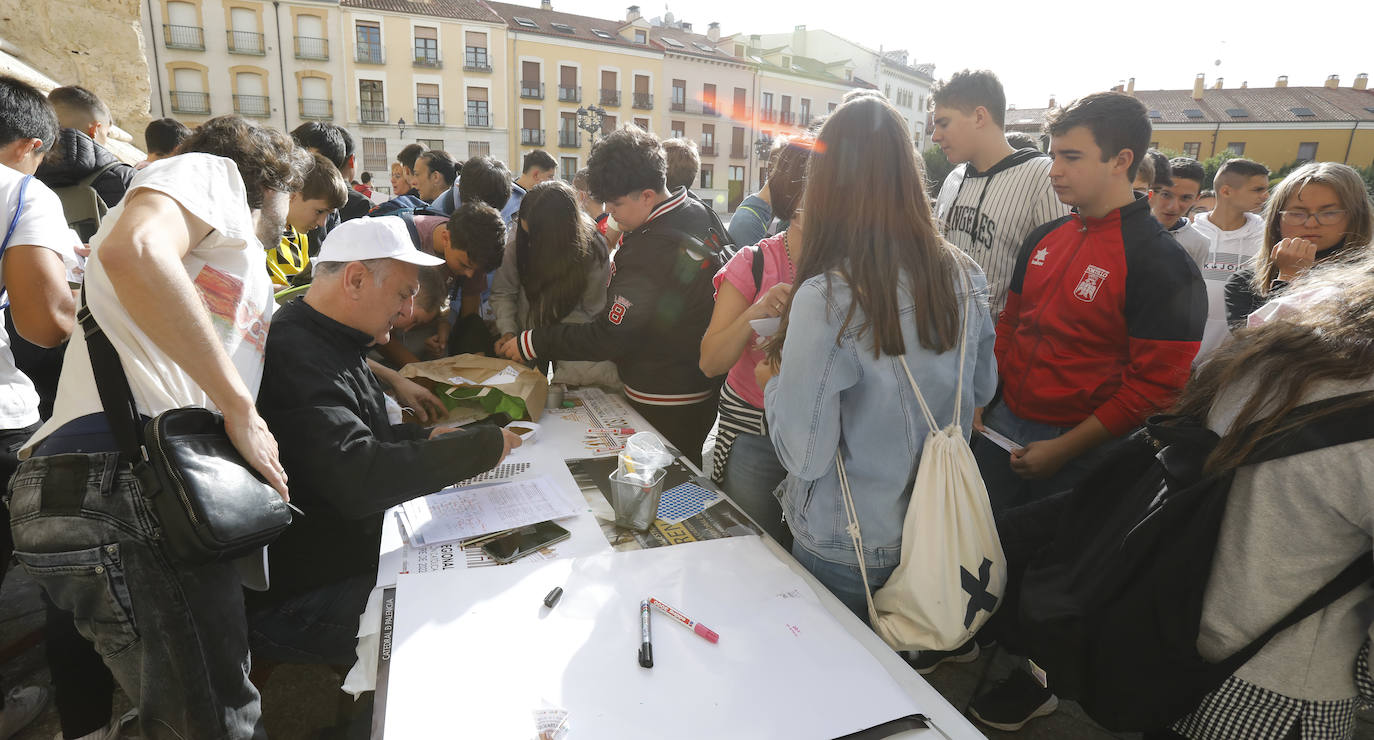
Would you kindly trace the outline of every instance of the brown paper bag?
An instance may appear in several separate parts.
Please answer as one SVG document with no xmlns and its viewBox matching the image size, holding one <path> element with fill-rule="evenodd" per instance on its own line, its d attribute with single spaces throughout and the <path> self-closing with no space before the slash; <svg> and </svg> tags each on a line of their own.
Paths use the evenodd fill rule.
<svg viewBox="0 0 1374 740">
<path fill-rule="evenodd" d="M 547 379 L 543 374 L 522 364 L 504 359 L 472 354 L 462 354 L 435 360 L 408 364 L 399 371 L 402 376 L 411 379 L 444 398 L 449 388 L 490 388 L 523 401 L 527 412 L 526 418 L 537 422 L 544 410 L 548 388 Z M 483 419 L 490 414 L 471 403 L 461 403 L 443 419 L 432 423 L 461 424 Z"/>
</svg>

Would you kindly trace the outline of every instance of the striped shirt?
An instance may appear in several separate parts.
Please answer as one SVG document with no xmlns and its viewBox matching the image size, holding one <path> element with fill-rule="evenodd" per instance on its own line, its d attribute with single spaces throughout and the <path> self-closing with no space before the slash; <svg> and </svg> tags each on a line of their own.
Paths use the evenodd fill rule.
<svg viewBox="0 0 1374 740">
<path fill-rule="evenodd" d="M 937 215 L 944 237 L 974 259 L 988 276 L 991 315 L 996 318 L 1004 308 L 1008 286 L 1024 241 L 1036 228 L 1069 213 L 1069 207 L 1058 199 L 1051 186 L 1048 174 L 1051 164 L 1050 158 L 1032 149 L 1022 149 L 1003 159 L 986 172 L 979 172 L 969 163 L 959 165 L 945 179 L 937 200 Z"/>
</svg>

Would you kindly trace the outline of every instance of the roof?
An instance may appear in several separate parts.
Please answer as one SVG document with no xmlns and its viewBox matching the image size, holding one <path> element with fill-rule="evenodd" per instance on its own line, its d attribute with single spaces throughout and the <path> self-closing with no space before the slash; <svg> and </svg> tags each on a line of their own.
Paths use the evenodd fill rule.
<svg viewBox="0 0 1374 740">
<path fill-rule="evenodd" d="M 1012 131 L 1028 131 L 1039 132 L 1043 126 L 1044 120 L 1050 108 L 1008 108 L 1005 114 L 1005 129 Z"/>
<path fill-rule="evenodd" d="M 829 72 L 830 68 L 848 64 L 848 59 L 835 62 L 825 62 L 809 57 L 793 54 L 787 51 L 790 47 L 786 45 L 772 49 L 762 49 L 750 46 L 745 49 L 748 59 L 760 69 L 767 71 L 779 71 L 792 75 L 826 82 L 876 90 L 876 86 L 857 78 L 847 80 L 843 76 Z M 790 69 L 768 61 L 765 56 L 779 53 L 788 56 L 792 65 Z"/>
<path fill-rule="evenodd" d="M 1201 100 L 1193 99 L 1193 90 L 1136 90 L 1134 94 L 1149 110 L 1159 113 L 1151 116 L 1152 123 L 1293 123 L 1374 121 L 1374 91 L 1348 88 L 1302 87 L 1206 89 Z M 1300 115 L 1310 111 L 1311 115 Z"/>
<path fill-rule="evenodd" d="M 340 7 L 410 14 L 414 14 L 445 18 L 501 23 L 504 20 L 479 0 L 341 0 Z"/>
<path fill-rule="evenodd" d="M 660 50 L 648 45 L 634 43 L 619 36 L 618 32 L 627 25 L 624 21 L 598 18 L 503 2 L 486 2 L 488 6 L 507 23 L 508 29 L 523 33 L 573 39 L 589 43 L 653 51 Z M 530 27 L 516 21 L 516 17 L 533 22 L 536 27 Z M 603 31 L 609 38 L 595 34 L 594 30 Z M 558 24 L 571 31 L 557 29 L 554 24 Z"/>
<path fill-rule="evenodd" d="M 669 26 L 653 26 L 650 31 L 650 38 L 654 46 L 666 52 L 743 64 L 753 64 L 750 61 L 736 57 L 731 53 L 732 45 L 726 36 L 712 42 L 708 36 L 694 33 Z M 677 46 L 664 40 L 670 39 L 681 45 Z M 707 51 L 701 47 L 712 49 L 714 51 Z"/>
</svg>

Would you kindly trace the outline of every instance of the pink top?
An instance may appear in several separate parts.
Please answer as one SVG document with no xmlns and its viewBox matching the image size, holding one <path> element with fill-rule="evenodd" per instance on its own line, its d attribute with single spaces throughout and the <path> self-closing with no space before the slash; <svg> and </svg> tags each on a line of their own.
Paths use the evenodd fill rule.
<svg viewBox="0 0 1374 740">
<path fill-rule="evenodd" d="M 756 292 L 754 286 L 753 271 L 754 247 L 742 248 L 713 278 L 717 294 L 723 281 L 728 280 L 752 306 L 758 294 L 764 293 L 774 285 L 794 281 L 795 269 L 787 253 L 784 232 L 764 239 L 757 245 L 764 255 L 764 267 L 760 289 Z M 764 408 L 764 393 L 755 380 L 755 366 L 765 358 L 765 353 L 757 348 L 758 338 L 755 333 L 744 353 L 727 375 L 727 383 L 740 397 L 757 408 Z"/>
</svg>

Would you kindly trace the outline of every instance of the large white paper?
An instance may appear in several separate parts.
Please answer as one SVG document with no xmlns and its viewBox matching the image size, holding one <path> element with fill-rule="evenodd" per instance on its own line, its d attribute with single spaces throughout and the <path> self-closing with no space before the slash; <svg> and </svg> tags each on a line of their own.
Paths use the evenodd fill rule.
<svg viewBox="0 0 1374 740">
<path fill-rule="evenodd" d="M 400 576 L 385 729 L 388 738 L 440 737 L 526 740 L 533 735 L 533 712 L 547 704 L 569 711 L 570 738 L 832 738 L 921 711 L 873 657 L 828 613 L 805 582 L 771 554 L 757 537 L 738 537 L 639 551 L 609 553 L 573 559 Z M 654 668 L 645 670 L 637 664 L 639 601 L 654 595 L 719 633 L 716 645 L 656 614 L 652 624 Z M 552 610 L 542 606 L 543 597 L 556 585 L 564 588 L 563 598 Z"/>
<path fill-rule="evenodd" d="M 543 476 L 504 483 L 463 488 L 449 488 L 402 504 L 407 534 L 413 544 L 426 545 L 466 538 L 574 515 L 580 510 L 571 498 L 577 491 L 565 495 L 549 478 Z"/>
</svg>

